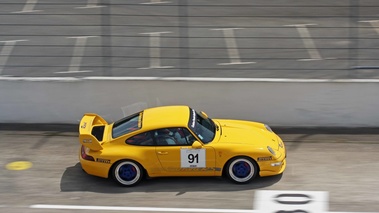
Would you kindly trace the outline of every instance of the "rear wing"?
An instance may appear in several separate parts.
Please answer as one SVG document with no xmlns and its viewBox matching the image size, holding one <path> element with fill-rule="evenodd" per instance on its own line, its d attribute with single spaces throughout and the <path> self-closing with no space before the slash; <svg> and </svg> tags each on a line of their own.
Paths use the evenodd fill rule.
<svg viewBox="0 0 379 213">
<path fill-rule="evenodd" d="M 103 142 L 104 132 L 105 126 L 108 125 L 108 124 L 105 119 L 98 115 L 93 113 L 86 113 L 83 117 L 80 122 L 79 129 L 79 141 L 83 146 L 87 147 L 92 150 L 97 151 L 102 150 L 103 148 L 101 144 L 102 140 Z"/>
</svg>

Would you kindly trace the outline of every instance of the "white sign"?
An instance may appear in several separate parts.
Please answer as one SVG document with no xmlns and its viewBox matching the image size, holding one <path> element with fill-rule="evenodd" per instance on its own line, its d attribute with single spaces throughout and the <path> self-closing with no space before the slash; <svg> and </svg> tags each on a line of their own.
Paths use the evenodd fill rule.
<svg viewBox="0 0 379 213">
<path fill-rule="evenodd" d="M 320 191 L 277 191 L 273 190 L 271 191 L 261 190 L 256 192 L 255 197 L 254 205 L 257 211 L 261 213 L 321 213 L 328 212 L 328 192 Z"/>
<path fill-rule="evenodd" d="M 205 149 L 194 149 L 182 148 L 181 151 L 181 168 L 205 168 L 206 166 L 206 154 Z"/>
</svg>

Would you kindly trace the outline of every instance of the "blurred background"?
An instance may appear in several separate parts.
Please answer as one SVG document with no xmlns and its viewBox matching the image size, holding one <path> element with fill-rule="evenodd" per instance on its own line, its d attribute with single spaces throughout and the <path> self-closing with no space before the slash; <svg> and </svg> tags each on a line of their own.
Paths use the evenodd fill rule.
<svg viewBox="0 0 379 213">
<path fill-rule="evenodd" d="M 49 77 L 116 76 L 194 77 L 291 78 L 349 79 L 354 78 L 379 78 L 379 12 L 379 0 L 325 0 L 311 1 L 289 0 L 232 0 L 67 0 L 1 0 L 0 5 L 0 76 Z"/>
</svg>

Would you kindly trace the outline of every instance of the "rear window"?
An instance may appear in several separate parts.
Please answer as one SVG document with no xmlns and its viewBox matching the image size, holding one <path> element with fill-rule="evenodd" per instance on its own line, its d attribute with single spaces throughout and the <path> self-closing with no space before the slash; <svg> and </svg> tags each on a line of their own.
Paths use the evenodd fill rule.
<svg viewBox="0 0 379 213">
<path fill-rule="evenodd" d="M 124 118 L 120 120 L 115 122 L 113 126 L 112 133 L 112 137 L 115 138 L 116 138 L 129 133 L 137 130 L 141 128 L 142 126 L 142 112 L 135 114 Z"/>
</svg>

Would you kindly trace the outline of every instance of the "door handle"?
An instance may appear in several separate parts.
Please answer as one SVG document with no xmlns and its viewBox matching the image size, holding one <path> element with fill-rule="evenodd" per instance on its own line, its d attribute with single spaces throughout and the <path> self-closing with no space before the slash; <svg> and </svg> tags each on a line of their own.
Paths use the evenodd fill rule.
<svg viewBox="0 0 379 213">
<path fill-rule="evenodd" d="M 158 151 L 157 153 L 161 155 L 167 155 L 169 153 L 165 151 Z"/>
</svg>

